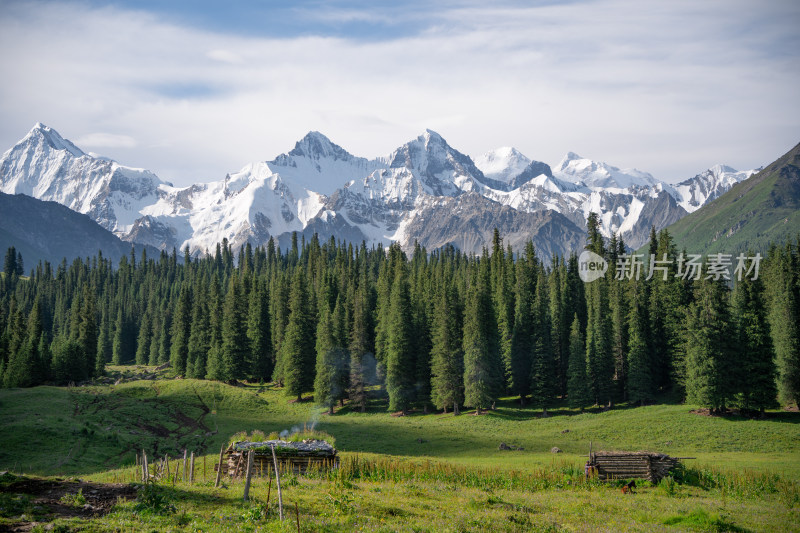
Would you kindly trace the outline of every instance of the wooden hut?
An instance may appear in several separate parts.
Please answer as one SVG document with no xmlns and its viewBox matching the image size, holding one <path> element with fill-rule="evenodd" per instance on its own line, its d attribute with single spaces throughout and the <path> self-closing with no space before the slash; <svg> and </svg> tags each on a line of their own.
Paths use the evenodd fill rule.
<svg viewBox="0 0 800 533">
<path fill-rule="evenodd" d="M 336 449 L 325 441 L 309 439 L 297 442 L 278 440 L 273 440 L 262 442 L 249 442 L 245 441 L 232 443 L 226 450 L 227 460 L 223 462 L 223 473 L 232 477 L 240 477 L 244 475 L 247 463 L 247 451 L 253 451 L 253 475 L 267 475 L 274 473 L 273 456 L 273 448 L 278 464 L 278 468 L 283 472 L 305 473 L 309 468 L 316 467 L 321 469 L 338 468 L 339 460 Z"/>
<path fill-rule="evenodd" d="M 663 478 L 669 475 L 671 470 L 679 464 L 678 459 L 664 454 L 649 452 L 600 452 L 591 453 L 587 467 L 587 474 L 590 470 L 596 473 L 600 480 L 627 479 L 631 478 L 648 480 L 653 483 L 657 483 Z"/>
</svg>

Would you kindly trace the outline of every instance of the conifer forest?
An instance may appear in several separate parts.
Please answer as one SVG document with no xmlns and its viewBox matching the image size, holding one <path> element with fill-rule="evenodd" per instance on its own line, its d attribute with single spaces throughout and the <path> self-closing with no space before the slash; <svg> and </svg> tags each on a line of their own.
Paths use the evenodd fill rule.
<svg viewBox="0 0 800 533">
<path fill-rule="evenodd" d="M 578 255 L 542 259 L 530 243 L 522 251 L 506 247 L 496 230 L 492 248 L 478 257 L 447 247 L 430 252 L 418 246 L 408 255 L 397 244 L 387 248 L 296 237 L 285 252 L 274 245 L 234 249 L 224 241 L 202 259 L 163 252 L 157 257 L 131 254 L 115 262 L 101 254 L 68 264 L 38 264 L 25 271 L 23 257 L 12 248 L 6 253 L 0 295 L 0 372 L 3 387 L 79 383 L 104 374 L 105 365 L 168 364 L 178 376 L 223 381 L 276 382 L 290 399 L 309 398 L 331 410 L 345 401 L 363 409 L 369 390 L 387 394 L 391 412 L 485 410 L 504 395 L 544 412 L 560 397 L 575 409 L 624 401 L 634 404 L 652 403 L 668 392 L 715 411 L 733 407 L 754 412 L 800 400 L 800 240 L 770 247 L 755 279 L 683 279 L 677 275 L 679 253 L 666 230 L 652 233 L 646 257 L 657 257 L 664 275 L 618 278 L 614 266 L 627 248 L 618 238 L 602 239 L 595 216 L 590 216 L 586 249 L 604 257 L 611 266 L 602 278 L 587 284 L 580 279 Z"/>
</svg>

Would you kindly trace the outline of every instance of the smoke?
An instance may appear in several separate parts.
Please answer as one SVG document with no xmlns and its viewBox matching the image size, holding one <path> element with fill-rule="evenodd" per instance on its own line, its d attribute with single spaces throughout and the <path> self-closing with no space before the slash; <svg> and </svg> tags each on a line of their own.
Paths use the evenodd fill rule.
<svg viewBox="0 0 800 533">
<path fill-rule="evenodd" d="M 302 425 L 298 424 L 291 427 L 291 429 L 286 429 L 282 430 L 279 434 L 280 438 L 283 439 L 289 438 L 294 435 L 301 432 L 306 431 L 313 431 L 319 420 L 319 414 L 315 412 L 312 415 L 309 420 L 303 423 Z"/>
</svg>

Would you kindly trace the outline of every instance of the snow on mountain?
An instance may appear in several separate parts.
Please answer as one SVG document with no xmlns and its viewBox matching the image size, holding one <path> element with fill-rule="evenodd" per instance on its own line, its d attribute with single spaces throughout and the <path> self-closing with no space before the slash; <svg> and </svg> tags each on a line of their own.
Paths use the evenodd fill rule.
<svg viewBox="0 0 800 533">
<path fill-rule="evenodd" d="M 578 241 L 590 211 L 600 212 L 601 230 L 606 237 L 619 232 L 629 246 L 637 247 L 646 241 L 651 223 L 659 228 L 675 221 L 752 174 L 718 166 L 673 187 L 635 169 L 622 169 L 568 154 L 553 171 L 548 165 L 528 158 L 512 148 L 496 149 L 473 161 L 430 129 L 384 157 L 371 160 L 354 156 L 318 132 L 310 132 L 290 151 L 271 160 L 250 164 L 220 180 L 179 188 L 163 181 L 149 171 L 132 168 L 84 152 L 50 128 L 40 124 L 0 159 L 0 192 L 23 193 L 43 200 L 53 200 L 87 215 L 123 239 L 164 249 L 189 247 L 195 255 L 211 251 L 225 238 L 235 248 L 245 243 L 264 244 L 273 236 L 284 247 L 293 232 L 385 244 L 396 241 L 409 248 L 415 240 L 431 248 L 448 242 L 479 254 L 495 226 L 504 230 L 515 244 L 529 237 L 537 241 L 537 249 L 565 252 Z"/>
<path fill-rule="evenodd" d="M 568 152 L 558 165 L 554 171 L 554 175 L 562 180 L 577 183 L 581 183 L 592 189 L 606 189 L 610 188 L 627 189 L 634 186 L 647 187 L 654 187 L 665 184 L 654 178 L 651 174 L 634 169 L 620 169 L 603 162 L 598 162 L 584 158 L 572 152 Z"/>
<path fill-rule="evenodd" d="M 510 183 L 512 179 L 522 173 L 532 161 L 513 147 L 502 147 L 490 151 L 474 159 L 476 167 L 480 169 L 486 177 L 492 179 L 505 183 Z"/>
<path fill-rule="evenodd" d="M 141 209 L 157 201 L 160 187 L 167 184 L 146 170 L 127 167 L 106 159 L 95 158 L 86 154 L 69 141 L 63 138 L 54 130 L 38 122 L 29 133 L 0 159 L 0 191 L 10 194 L 24 194 L 43 200 L 55 201 L 81 213 L 88 214 L 102 226 L 116 233 L 124 233 L 132 227 Z"/>
<path fill-rule="evenodd" d="M 353 156 L 319 132 L 310 132 L 287 154 L 282 154 L 266 164 L 270 171 L 281 176 L 289 184 L 325 195 L 329 195 L 353 178 L 367 175 L 379 166 L 377 162 Z"/>
<path fill-rule="evenodd" d="M 676 192 L 675 196 L 680 206 L 690 213 L 698 209 L 703 205 L 715 199 L 735 185 L 756 173 L 758 169 L 738 171 L 728 166 L 718 164 L 692 178 L 673 186 Z"/>
</svg>

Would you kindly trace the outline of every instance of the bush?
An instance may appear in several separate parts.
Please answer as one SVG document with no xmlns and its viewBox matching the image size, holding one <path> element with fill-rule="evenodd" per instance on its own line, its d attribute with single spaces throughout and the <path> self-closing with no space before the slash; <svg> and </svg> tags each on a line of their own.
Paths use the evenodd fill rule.
<svg viewBox="0 0 800 533">
<path fill-rule="evenodd" d="M 139 490 L 134 508 L 134 513 L 145 515 L 149 514 L 162 515 L 175 513 L 177 510 L 175 506 L 172 502 L 172 498 L 169 489 L 150 484 L 146 484 Z"/>
<path fill-rule="evenodd" d="M 82 488 L 77 493 L 73 494 L 69 493 L 63 495 L 59 500 L 62 504 L 67 505 L 73 507 L 81 507 L 86 504 L 87 501 L 85 497 L 82 493 Z"/>
</svg>

